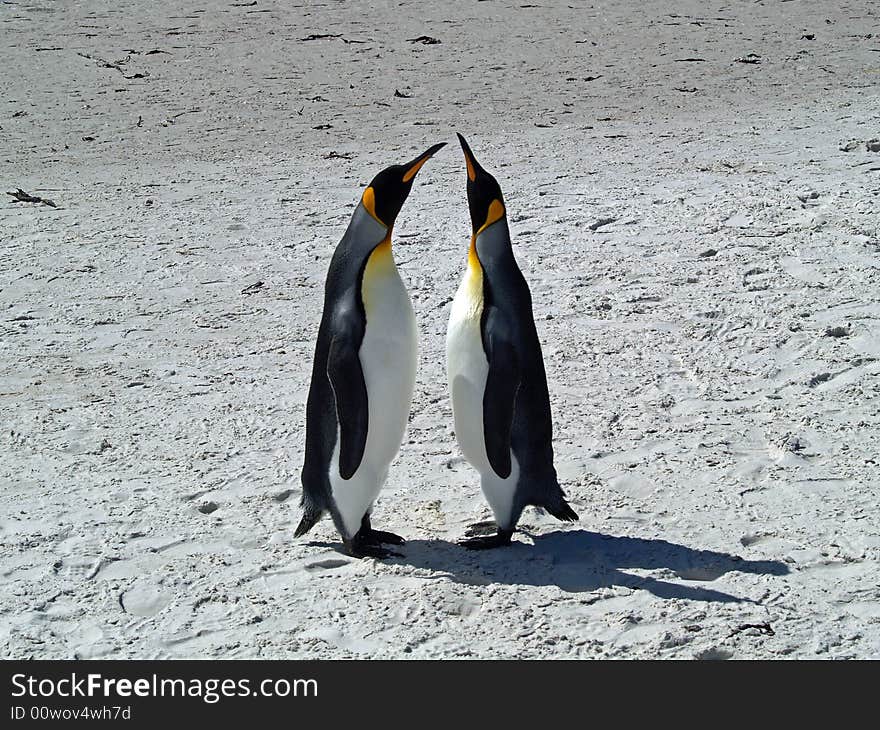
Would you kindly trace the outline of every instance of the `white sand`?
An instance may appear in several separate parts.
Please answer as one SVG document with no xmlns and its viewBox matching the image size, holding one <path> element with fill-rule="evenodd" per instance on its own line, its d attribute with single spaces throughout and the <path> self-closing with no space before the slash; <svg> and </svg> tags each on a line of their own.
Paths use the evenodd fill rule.
<svg viewBox="0 0 880 730">
<path fill-rule="evenodd" d="M 0 201 L 0 636 L 5 657 L 880 657 L 878 470 L 880 342 L 880 156 L 864 144 L 880 134 L 878 9 L 870 2 L 508 2 L 425 4 L 391 2 L 234 6 L 228 1 L 44 3 L 0 5 L 0 181 L 57 202 L 57 206 Z M 374 524 L 407 536 L 405 558 L 384 563 L 343 556 L 329 520 L 296 542 L 305 401 L 327 263 L 364 184 L 382 167 L 405 159 L 461 130 L 506 191 L 518 261 L 531 284 L 555 416 L 557 468 L 581 521 L 571 527 L 527 511 L 512 549 L 476 555 L 454 545 L 468 523 L 488 515 L 476 478 L 455 445 L 442 356 L 449 304 L 465 262 L 469 232 L 462 153 L 452 143 L 423 170 L 397 224 L 395 254 L 412 296 L 421 333 L 421 358 L 409 433 L 377 507 Z M 423 34 L 441 39 L 431 46 L 407 41 Z M 340 38 L 298 41 L 312 34 L 342 34 Z"/>
</svg>

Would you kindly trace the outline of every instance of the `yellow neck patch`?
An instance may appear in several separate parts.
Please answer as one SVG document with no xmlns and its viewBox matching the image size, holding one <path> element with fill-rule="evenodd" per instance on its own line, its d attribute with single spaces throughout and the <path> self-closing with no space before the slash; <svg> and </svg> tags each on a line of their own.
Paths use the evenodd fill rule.
<svg viewBox="0 0 880 730">
<path fill-rule="evenodd" d="M 365 312 L 369 318 L 371 310 L 371 300 L 374 292 L 382 288 L 385 277 L 391 274 L 396 268 L 392 253 L 391 238 L 391 232 L 372 250 L 365 267 L 361 287 L 361 296 Z"/>
<path fill-rule="evenodd" d="M 496 199 L 491 202 L 487 215 L 486 221 L 471 238 L 468 256 L 468 269 L 475 272 L 478 271 L 482 274 L 482 269 L 476 249 L 476 240 L 478 235 L 488 227 L 502 218 L 505 214 L 505 209 L 502 203 Z"/>
<path fill-rule="evenodd" d="M 369 214 L 377 221 L 383 225 L 387 225 L 376 215 L 375 204 L 375 193 L 372 187 L 368 187 L 364 192 L 362 198 L 362 204 Z"/>
<path fill-rule="evenodd" d="M 466 292 L 467 314 L 469 318 L 479 320 L 483 306 L 483 270 L 476 251 L 476 236 L 474 235 L 471 240 L 468 258 L 468 264 L 462 285 L 462 289 Z"/>
<path fill-rule="evenodd" d="M 474 271 L 481 270 L 481 264 L 476 249 L 476 235 L 473 235 L 471 239 L 468 255 L 468 269 Z"/>
</svg>

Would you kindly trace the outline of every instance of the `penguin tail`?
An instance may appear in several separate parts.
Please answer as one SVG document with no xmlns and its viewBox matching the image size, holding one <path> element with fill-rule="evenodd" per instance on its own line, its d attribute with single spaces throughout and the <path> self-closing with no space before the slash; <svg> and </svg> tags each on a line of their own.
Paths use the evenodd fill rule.
<svg viewBox="0 0 880 730">
<path fill-rule="evenodd" d="M 314 508 L 312 505 L 306 504 L 305 506 L 305 511 L 301 520 L 294 533 L 294 537 L 298 538 L 304 535 L 312 529 L 317 522 L 321 519 L 323 512 L 319 509 Z"/>
<path fill-rule="evenodd" d="M 578 515 L 565 500 L 564 498 L 560 498 L 559 502 L 549 506 L 545 506 L 545 509 L 553 516 L 561 521 L 572 522 L 576 521 L 580 518 Z"/>
<path fill-rule="evenodd" d="M 545 494 L 541 506 L 550 514 L 561 521 L 572 522 L 577 521 L 579 518 L 577 514 L 566 501 L 564 493 L 556 480 L 554 478 L 552 487 L 546 491 L 550 492 Z"/>
</svg>

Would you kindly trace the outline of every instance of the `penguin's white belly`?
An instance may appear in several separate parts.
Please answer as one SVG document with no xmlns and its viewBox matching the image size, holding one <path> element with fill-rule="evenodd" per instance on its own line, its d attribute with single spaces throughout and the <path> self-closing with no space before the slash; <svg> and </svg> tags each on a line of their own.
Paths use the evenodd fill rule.
<svg viewBox="0 0 880 730">
<path fill-rule="evenodd" d="M 482 303 L 482 274 L 472 266 L 468 270 L 453 302 L 447 334 L 447 373 L 452 402 L 456 439 L 467 461 L 480 473 L 482 489 L 500 528 L 509 528 L 514 494 L 519 475 L 519 465 L 511 452 L 512 471 L 507 479 L 501 479 L 494 471 L 489 462 L 485 445 L 483 413 L 483 402 L 488 370 L 488 362 L 483 348 L 481 331 Z"/>
<path fill-rule="evenodd" d="M 362 518 L 370 509 L 386 479 L 390 464 L 398 453 L 408 420 L 414 387 L 417 361 L 417 329 L 410 298 L 392 260 L 389 265 L 375 265 L 372 258 L 363 279 L 362 288 L 366 317 L 366 327 L 359 354 L 367 392 L 369 415 L 367 439 L 361 463 L 351 479 L 343 480 L 338 471 L 338 438 L 333 458 L 330 479 L 333 497 L 349 537 L 353 536 L 360 528 Z"/>
</svg>

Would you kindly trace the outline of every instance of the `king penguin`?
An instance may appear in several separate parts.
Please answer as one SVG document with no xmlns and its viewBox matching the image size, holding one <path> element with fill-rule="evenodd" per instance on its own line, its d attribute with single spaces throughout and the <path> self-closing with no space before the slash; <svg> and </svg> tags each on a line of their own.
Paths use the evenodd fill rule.
<svg viewBox="0 0 880 730">
<path fill-rule="evenodd" d="M 529 287 L 518 266 L 512 250 L 504 200 L 497 180 L 479 165 L 465 139 L 459 134 L 467 168 L 467 195 L 473 230 L 464 277 L 453 301 L 447 334 L 447 372 L 453 409 L 456 438 L 466 459 L 480 473 L 482 490 L 494 514 L 496 533 L 474 537 L 461 543 L 469 549 L 483 549 L 508 545 L 522 512 L 527 505 L 541 507 L 560 520 L 573 522 L 579 518 L 566 501 L 553 464 L 551 409 L 541 348 L 534 322 Z"/>
<path fill-rule="evenodd" d="M 414 386 L 417 360 L 417 330 L 411 301 L 394 262 L 391 246 L 392 227 L 410 191 L 417 172 L 445 143 L 433 146 L 408 164 L 390 166 L 379 173 L 365 190 L 330 263 L 325 285 L 324 307 L 316 344 L 311 383 L 307 402 L 305 458 L 301 476 L 303 516 L 294 536 L 305 535 L 325 513 L 329 513 L 350 555 L 382 558 L 395 554 L 381 545 L 404 543 L 400 536 L 372 529 L 369 513 L 386 479 L 390 464 L 397 455 L 408 419 Z"/>
</svg>

